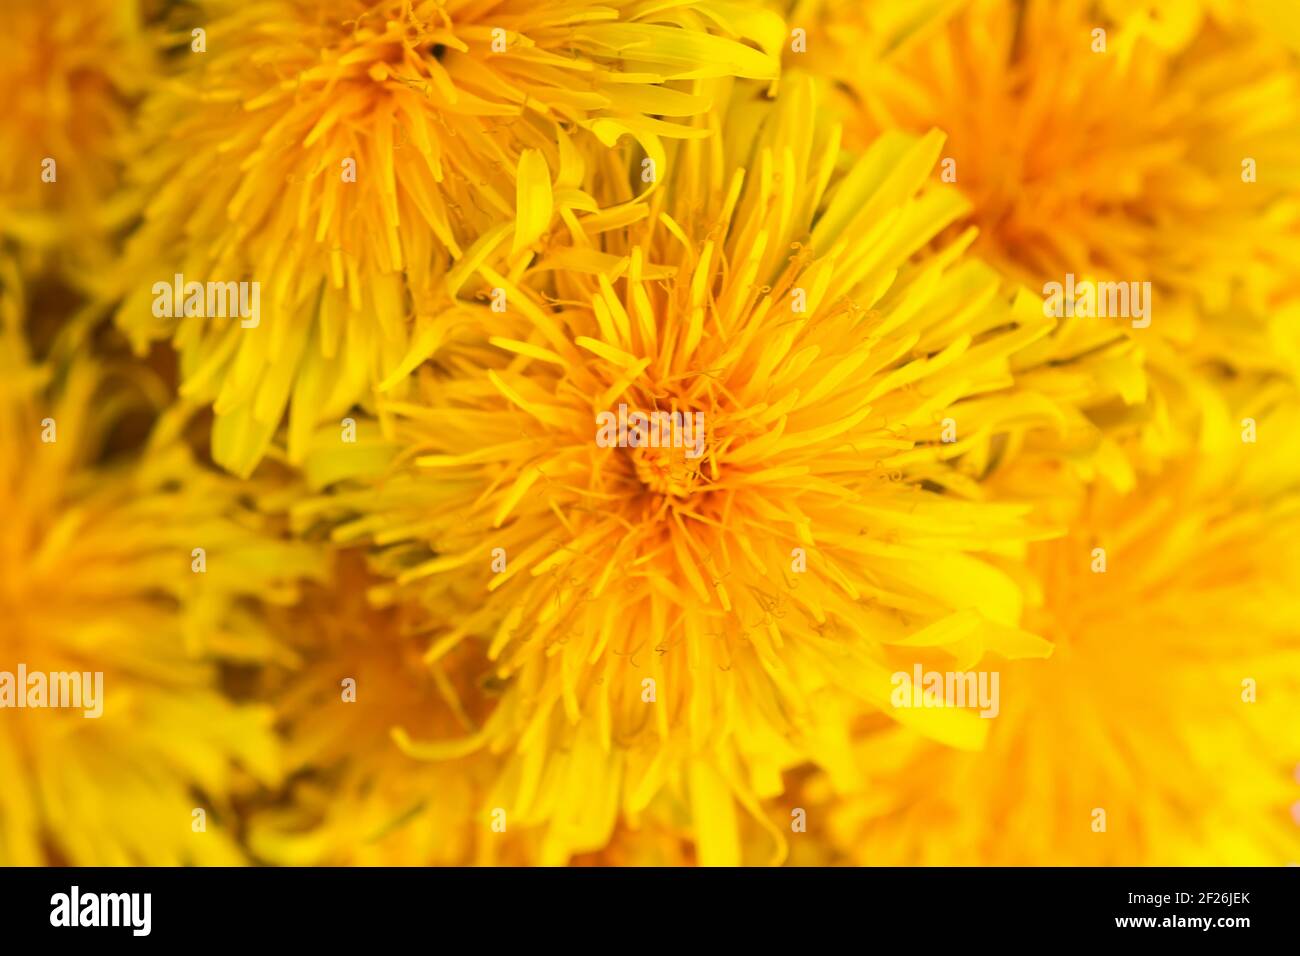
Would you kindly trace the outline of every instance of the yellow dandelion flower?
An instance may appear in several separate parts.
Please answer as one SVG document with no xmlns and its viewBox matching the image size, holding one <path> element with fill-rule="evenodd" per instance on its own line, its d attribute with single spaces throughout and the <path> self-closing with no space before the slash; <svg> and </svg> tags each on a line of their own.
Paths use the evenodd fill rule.
<svg viewBox="0 0 1300 956">
<path fill-rule="evenodd" d="M 600 203 L 633 200 L 630 188 L 597 197 L 585 192 L 588 167 L 616 165 L 620 138 L 634 138 L 649 158 L 662 157 L 664 139 L 695 134 L 680 119 L 707 111 L 710 97 L 697 81 L 724 76 L 775 78 L 779 59 L 765 51 L 782 37 L 779 17 L 723 2 L 671 3 L 505 0 L 476 4 L 462 0 L 206 0 L 187 22 L 177 75 L 144 104 L 140 126 L 152 143 L 137 169 L 152 198 L 131 247 L 118 321 L 137 346 L 170 335 L 184 358 L 183 393 L 215 404 L 214 457 L 236 474 L 251 472 L 291 404 L 290 456 L 299 459 L 314 425 L 361 400 L 409 354 L 418 363 L 466 319 L 445 274 L 454 260 L 472 270 L 485 257 L 528 254 L 557 216 L 596 212 Z M 259 282 L 258 316 L 235 323 L 185 311 L 180 300 L 158 309 L 154 282 L 199 282 Z"/>
<path fill-rule="evenodd" d="M 961 256 L 969 237 L 914 261 L 911 257 L 966 209 L 954 191 L 924 185 L 942 138 L 886 135 L 846 171 L 838 168 L 838 128 L 816 122 L 819 100 L 808 82 L 789 82 L 775 105 L 738 87 L 721 136 L 683 142 L 669 155 L 666 188 L 649 201 L 648 215 L 597 236 L 570 222 L 572 242 L 515 281 L 483 266 L 485 281 L 505 289 L 511 306 L 480 360 L 421 369 L 418 400 L 388 404 L 399 459 L 372 481 L 341 487 L 299 509 L 300 520 L 343 519 L 336 540 L 374 542 L 376 568 L 395 581 L 376 598 L 414 597 L 433 609 L 468 581 L 482 597 L 426 654 L 435 662 L 469 636 L 482 635 L 504 694 L 485 724 L 469 737 L 407 742 L 411 753 L 436 759 L 477 747 L 513 754 L 491 798 L 525 825 L 547 825 L 543 862 L 603 848 L 621 816 L 635 817 L 667 785 L 685 795 L 703 863 L 738 859 L 737 811 L 781 790 L 781 770 L 809 759 L 843 770 L 848 715 L 888 703 L 876 690 L 890 644 L 935 644 L 966 660 L 989 650 L 1014 656 L 1044 653 L 1043 643 L 1017 629 L 1020 591 L 981 553 L 1015 549 L 1029 534 L 1021 507 L 986 503 L 964 468 L 990 432 L 1048 414 L 1019 404 L 1008 373 L 1009 355 L 1051 328 L 1040 312 L 1015 312 L 990 268 Z M 307 472 L 320 484 L 374 459 L 339 441 L 337 431 L 319 436 Z M 937 736 L 972 744 L 982 722 L 916 715 Z M 637 412 L 664 416 L 629 439 L 614 421 Z"/>
<path fill-rule="evenodd" d="M 1294 596 L 1300 584 L 1300 457 L 1288 437 L 1300 423 L 1296 393 L 1273 386 L 1240 406 L 1259 427 L 1259 439 L 1242 442 L 1235 416 L 1221 415 L 1221 429 L 1208 429 L 1197 457 L 1175 461 L 1127 495 L 1099 482 L 1074 499 L 1059 493 L 1060 471 L 1035 464 L 1013 473 L 1012 484 L 1060 514 L 1072 510 L 1064 538 L 1031 546 L 1027 570 L 1042 589 L 1027 611 L 1027 625 L 1054 640 L 1055 654 L 1033 668 L 1011 662 L 1001 673 L 1000 708 L 983 751 L 966 753 L 934 746 L 909 733 L 881 726 L 861 744 L 869 785 L 835 804 L 833 834 L 854 863 L 890 865 L 1280 865 L 1300 859 L 1300 748 L 1290 730 L 1300 717 L 1300 613 Z"/>
<path fill-rule="evenodd" d="M 851 67 L 846 82 L 854 93 L 852 141 L 869 141 L 878 127 L 946 131 L 948 178 L 972 201 L 972 221 L 981 229 L 975 250 L 1035 291 L 1070 274 L 1078 279 L 1152 283 L 1150 332 L 1199 357 L 1212 357 L 1199 330 L 1207 316 L 1226 313 L 1263 327 L 1278 305 L 1279 278 L 1296 275 L 1300 258 L 1300 62 L 1268 34 L 1225 26 L 1209 17 L 1182 44 L 1162 47 L 1144 36 L 1133 41 L 1131 56 L 1108 43 L 1105 29 L 1119 27 L 1084 1 L 1011 3 L 1007 0 L 971 0 L 949 24 L 876 71 Z"/>
<path fill-rule="evenodd" d="M 1134 486 L 1134 468 L 1190 452 L 1198 424 L 1185 415 L 1203 407 L 1201 369 L 1224 365 L 1251 375 L 1300 376 L 1300 302 L 1293 279 L 1300 261 L 1300 63 L 1267 35 L 1231 18 L 1165 4 L 1159 37 L 1138 4 L 1120 12 L 1073 0 L 1063 4 L 970 0 L 956 6 L 939 4 L 905 44 L 884 45 L 890 19 L 831 4 L 825 34 L 830 54 L 807 61 L 843 79 L 838 106 L 849 119 L 848 142 L 867 143 L 879 128 L 942 129 L 950 136 L 939 175 L 967 195 L 980 236 L 974 247 L 1014 281 L 1043 294 L 1044 307 L 1064 310 L 1054 333 L 1016 356 L 1016 383 L 1065 411 L 1054 433 L 1021 434 L 1035 454 L 1069 460 L 1084 479 L 1102 475 L 1122 490 Z M 856 55 L 854 38 L 883 52 L 869 62 Z M 1092 304 L 1073 314 L 1077 296 L 1092 292 Z"/>
<path fill-rule="evenodd" d="M 5 106 L 0 112 L 0 154 L 6 158 L 0 169 L 0 237 L 15 244 L 27 269 L 39 269 L 57 254 L 69 280 L 87 287 L 111 261 L 112 239 L 138 207 L 123 186 L 125 164 L 130 156 L 129 131 L 130 109 L 157 68 L 154 44 L 142 22 L 141 4 L 135 0 L 18 0 L 5 6 L 5 28 L 0 33 L 0 89 L 5 90 Z"/>
<path fill-rule="evenodd" d="M 256 856 L 273 862 L 298 865 L 456 865 L 527 861 L 508 817 L 505 830 L 494 830 L 487 792 L 495 771 L 494 761 L 478 753 L 440 764 L 416 761 L 400 750 L 392 736 L 409 728 L 449 735 L 466 735 L 481 723 L 491 684 L 481 653 L 470 646 L 431 665 L 423 659 L 433 624 L 409 605 L 375 610 L 365 598 L 376 580 L 366 574 L 357 555 L 342 551 L 335 559 L 335 572 L 324 586 L 307 591 L 301 605 L 273 616 L 273 623 L 300 656 L 299 664 L 271 681 L 261 696 L 275 705 L 283 727 L 288 786 L 251 816 L 248 844 Z"/>
<path fill-rule="evenodd" d="M 248 776 L 270 781 L 278 771 L 269 709 L 232 702 L 220 693 L 220 661 L 255 662 L 274 657 L 275 647 L 250 600 L 290 601 L 295 577 L 314 571 L 315 550 L 281 541 L 241 499 L 254 490 L 197 464 L 181 437 L 183 408 L 162 417 L 144 448 L 127 458 L 111 454 L 116 441 L 154 413 L 160 391 L 139 372 L 114 373 L 81 359 L 64 368 L 32 360 L 22 340 L 22 302 L 12 267 L 0 275 L 0 556 L 0 779 L 0 862 L 11 866 L 58 862 L 82 865 L 233 863 L 241 858 L 231 834 L 231 796 Z M 82 678 L 83 707 L 54 709 L 54 679 Z M 67 683 L 59 698 L 65 704 L 79 697 Z M 196 832 L 195 808 L 205 811 L 204 832 Z M 26 672 L 28 684 L 20 687 L 15 675 Z"/>
</svg>

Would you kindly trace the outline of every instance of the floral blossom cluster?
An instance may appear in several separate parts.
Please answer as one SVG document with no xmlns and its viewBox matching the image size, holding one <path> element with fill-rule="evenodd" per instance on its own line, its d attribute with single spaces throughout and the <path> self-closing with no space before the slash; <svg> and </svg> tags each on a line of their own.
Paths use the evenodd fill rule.
<svg viewBox="0 0 1300 956">
<path fill-rule="evenodd" d="M 0 49 L 0 780 L 0 865 L 1280 865 L 1300 859 L 1300 245 L 1300 7 L 1259 0 L 12 0 Z"/>
</svg>

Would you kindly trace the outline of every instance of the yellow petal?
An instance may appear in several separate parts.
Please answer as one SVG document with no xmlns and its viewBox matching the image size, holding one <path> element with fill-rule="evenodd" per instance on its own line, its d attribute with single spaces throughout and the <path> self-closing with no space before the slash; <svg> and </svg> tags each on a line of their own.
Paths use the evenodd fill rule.
<svg viewBox="0 0 1300 956">
<path fill-rule="evenodd" d="M 515 254 L 538 239 L 550 224 L 552 212 L 552 189 L 549 169 L 541 152 L 534 149 L 527 149 L 521 154 L 517 170 L 516 230 L 511 254 Z"/>
</svg>

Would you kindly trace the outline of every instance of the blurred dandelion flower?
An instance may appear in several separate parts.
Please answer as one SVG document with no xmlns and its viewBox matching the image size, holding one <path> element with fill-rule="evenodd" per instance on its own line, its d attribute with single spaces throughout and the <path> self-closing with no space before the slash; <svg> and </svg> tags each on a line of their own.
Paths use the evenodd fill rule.
<svg viewBox="0 0 1300 956">
<path fill-rule="evenodd" d="M 836 802 L 834 839 L 855 864 L 896 865 L 1280 865 L 1300 854 L 1300 832 L 1288 810 L 1299 795 L 1293 775 L 1300 749 L 1288 729 L 1300 718 L 1300 612 L 1294 599 L 1300 580 L 1300 453 L 1286 437 L 1300 424 L 1296 394 L 1272 385 L 1238 406 L 1257 418 L 1266 442 L 1242 443 L 1237 422 L 1220 408 L 1195 457 L 1176 461 L 1126 495 L 1101 482 L 1071 497 L 1061 470 L 1033 465 L 1004 476 L 1024 497 L 1036 497 L 1069 523 L 1066 537 L 1032 546 L 1026 571 L 1042 590 L 1027 610 L 1027 625 L 1053 640 L 1056 650 L 1049 662 L 1005 667 L 1001 710 L 982 752 L 966 753 L 937 747 L 905 731 L 882 726 L 860 744 L 869 786 Z M 1105 549 L 1105 572 L 1095 573 L 1094 547 Z"/>
<path fill-rule="evenodd" d="M 275 704 L 283 730 L 287 772 L 286 789 L 252 815 L 248 840 L 255 855 L 273 862 L 297 865 L 454 865 L 527 862 L 516 828 L 507 828 L 508 839 L 492 832 L 487 793 L 496 769 L 494 760 L 478 753 L 450 762 L 430 763 L 413 760 L 393 741 L 393 731 L 407 726 L 448 735 L 467 734 L 482 722 L 488 694 L 478 680 L 488 674 L 480 651 L 468 645 L 436 663 L 424 662 L 430 622 L 410 605 L 376 610 L 366 600 L 367 589 L 377 582 L 365 572 L 358 555 L 344 551 L 335 556 L 333 575 L 320 587 L 310 589 L 296 608 L 272 611 L 271 623 L 300 658 L 294 668 L 274 670 L 261 696 Z"/>
<path fill-rule="evenodd" d="M 231 864 L 242 859 L 230 831 L 231 798 L 246 777 L 273 780 L 278 770 L 269 709 L 231 701 L 220 692 L 220 661 L 254 663 L 275 657 L 273 638 L 259 616 L 257 601 L 290 602 L 296 598 L 294 580 L 316 571 L 316 550 L 282 540 L 243 500 L 257 489 L 198 465 L 182 439 L 183 407 L 163 414 L 144 448 L 125 455 L 109 454 L 114 438 L 133 417 L 154 416 L 159 390 L 142 372 L 115 371 L 83 357 L 64 368 L 32 360 L 23 341 L 23 301 L 13 267 L 3 267 L 0 284 L 0 506 L 5 516 L 0 541 L 0 670 L 102 673 L 102 717 L 86 720 L 80 711 L 43 709 L 5 710 L 0 732 L 0 862 L 12 865 L 60 862 L 83 865 Z M 208 810 L 208 831 L 191 832 L 191 809 Z M 206 574 L 192 573 L 195 547 L 205 548 Z"/>
<path fill-rule="evenodd" d="M 0 115 L 0 213 L 0 237 L 13 243 L 26 271 L 38 270 L 56 260 L 69 281 L 84 288 L 95 284 L 95 276 L 111 264 L 115 237 L 139 208 L 136 198 L 124 188 L 125 166 L 132 155 L 129 127 L 132 107 L 159 68 L 155 42 L 142 22 L 142 4 L 133 0 L 16 0 L 6 5 L 4 29 L 0 33 L 0 89 L 6 92 Z"/>
<path fill-rule="evenodd" d="M 205 0 L 186 21 L 185 43 L 204 43 L 206 53 L 181 51 L 177 75 L 144 104 L 140 122 L 149 150 L 134 167 L 151 196 L 144 223 L 131 240 L 118 321 L 137 346 L 170 335 L 183 358 L 183 394 L 215 403 L 213 453 L 218 463 L 243 476 L 255 467 L 291 404 L 290 457 L 299 460 L 313 426 L 361 400 L 412 351 L 421 360 L 464 318 L 444 280 L 450 263 L 529 252 L 557 217 L 633 200 L 630 188 L 589 195 L 587 169 L 616 162 L 618 139 L 632 136 L 649 157 L 662 156 L 664 139 L 697 133 L 678 119 L 704 113 L 711 103 L 699 80 L 730 75 L 775 78 L 778 59 L 741 39 L 769 48 L 781 39 L 781 21 L 772 13 L 714 1 L 644 5 L 628 2 L 497 0 L 486 3 L 422 0 Z M 256 329 L 160 316 L 151 308 L 151 285 L 175 274 L 202 281 L 260 281 L 263 319 Z M 190 41 L 190 24 L 204 36 Z"/>
<path fill-rule="evenodd" d="M 1204 370 L 1225 366 L 1253 376 L 1300 375 L 1300 301 L 1294 280 L 1300 259 L 1300 61 L 1266 32 L 1212 3 L 1118 5 L 970 0 L 930 7 L 931 17 L 902 44 L 884 45 L 890 18 L 830 5 L 829 55 L 809 62 L 837 77 L 850 94 L 835 101 L 848 118 L 847 140 L 861 148 L 883 129 L 943 129 L 948 179 L 969 198 L 979 235 L 974 247 L 1012 280 L 1046 296 L 1049 282 L 1152 282 L 1143 320 L 1068 317 L 1014 360 L 1016 381 L 1026 392 L 1044 397 L 1067 417 L 1050 433 L 1021 434 L 1035 454 L 1068 459 L 1085 479 L 1103 475 L 1120 489 L 1133 488 L 1134 469 L 1192 453 Z M 856 51 L 865 43 L 886 49 L 870 66 Z M 1281 11 L 1259 8 L 1275 28 Z M 1092 30 L 1110 31 L 1104 50 Z"/>
<path fill-rule="evenodd" d="M 1094 51 L 1091 30 L 1123 26 L 1100 16 L 1084 1 L 1011 3 L 1006 0 L 972 0 L 946 26 L 874 72 L 839 57 L 854 95 L 850 142 L 866 144 L 880 128 L 943 129 L 957 187 L 970 199 L 980 235 L 974 248 L 1009 275 L 1035 290 L 1070 273 L 1082 278 L 1152 281 L 1157 293 L 1153 330 L 1208 357 L 1194 330 L 1205 318 L 1193 305 L 1215 313 L 1253 309 L 1262 323 L 1276 304 L 1279 276 L 1294 276 L 1300 265 L 1300 61 L 1266 34 L 1221 26 L 1213 19 L 1194 18 L 1200 28 L 1162 47 L 1143 36 L 1126 56 L 1116 49 Z"/>
</svg>

